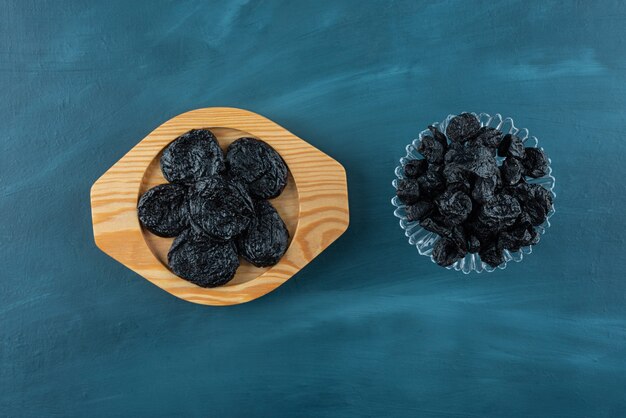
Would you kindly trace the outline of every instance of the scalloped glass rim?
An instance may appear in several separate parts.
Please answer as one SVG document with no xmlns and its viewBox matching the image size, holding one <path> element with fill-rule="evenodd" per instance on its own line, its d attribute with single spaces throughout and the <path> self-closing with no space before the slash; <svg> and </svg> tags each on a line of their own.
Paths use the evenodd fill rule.
<svg viewBox="0 0 626 418">
<path fill-rule="evenodd" d="M 395 206 L 394 215 L 400 219 L 399 224 L 404 231 L 410 245 L 415 246 L 420 255 L 428 256 L 434 264 L 432 250 L 435 242 L 439 239 L 438 235 L 421 228 L 417 222 L 407 221 L 405 206 L 395 195 L 390 202 Z M 484 272 L 491 272 L 497 269 L 504 269 L 510 261 L 521 262 L 524 255 L 532 253 L 532 246 L 526 246 L 516 252 L 504 251 L 505 262 L 494 268 L 483 262 L 478 254 L 469 254 L 446 268 L 461 271 L 466 274 L 473 272 L 479 273 Z M 528 129 L 515 127 L 513 119 L 509 117 L 504 118 L 499 114 L 495 114 L 492 118 L 489 114 L 469 112 L 478 118 L 482 126 L 494 127 L 505 133 L 515 134 L 521 138 L 526 147 L 540 148 L 538 139 L 534 136 L 530 136 Z M 400 163 L 395 170 L 396 179 L 391 183 L 397 189 L 398 180 L 404 178 L 403 168 L 407 161 L 424 158 L 416 151 L 424 135 L 430 135 L 430 131 L 426 129 L 419 133 L 419 137 L 406 146 L 406 156 L 400 159 Z M 557 197 L 554 191 L 555 179 L 552 175 L 551 160 L 550 161 L 549 173 L 545 176 L 537 179 L 527 178 L 528 183 L 540 184 L 551 192 L 552 196 Z M 544 223 L 536 228 L 543 235 L 550 226 L 550 219 L 555 212 L 554 206 Z M 455 115 L 449 115 L 441 122 L 432 123 L 444 133 L 449 122 Z M 496 158 L 499 164 L 504 159 L 500 157 Z"/>
</svg>

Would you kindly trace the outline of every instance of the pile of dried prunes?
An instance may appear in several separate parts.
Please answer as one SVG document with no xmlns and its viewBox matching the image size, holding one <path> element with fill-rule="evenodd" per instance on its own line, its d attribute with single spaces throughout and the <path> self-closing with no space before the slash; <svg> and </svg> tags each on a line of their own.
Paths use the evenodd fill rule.
<svg viewBox="0 0 626 418">
<path fill-rule="evenodd" d="M 175 274 L 201 287 L 219 287 L 231 280 L 240 264 L 239 256 L 258 267 L 274 266 L 288 249 L 289 233 L 285 224 L 276 210 L 268 200 L 279 196 L 287 184 L 288 170 L 284 161 L 272 147 L 260 139 L 245 137 L 231 143 L 225 155 L 212 132 L 207 129 L 196 129 L 188 132 L 177 138 L 164 149 L 160 161 L 162 173 L 169 182 L 152 188 L 142 195 L 138 203 L 138 218 L 150 232 L 162 237 L 176 237 L 168 253 L 168 265 Z"/>
<path fill-rule="evenodd" d="M 537 227 L 545 221 L 553 206 L 553 197 L 550 191 L 537 184 L 529 184 L 527 180 L 546 176 L 549 172 L 549 159 L 541 149 L 526 147 L 520 138 L 491 127 L 482 127 L 477 117 L 469 113 L 463 113 L 451 119 L 444 133 L 434 126 L 428 126 L 431 134 L 423 136 L 417 150 L 424 159 L 409 160 L 404 166 L 404 179 L 398 181 L 397 197 L 406 207 L 407 220 L 418 222 L 422 228 L 439 235 L 432 252 L 433 260 L 441 266 L 450 266 L 469 253 L 478 253 L 482 261 L 493 267 L 497 267 L 504 262 L 504 250 L 515 252 L 526 246 L 538 244 L 540 237 Z"/>
</svg>

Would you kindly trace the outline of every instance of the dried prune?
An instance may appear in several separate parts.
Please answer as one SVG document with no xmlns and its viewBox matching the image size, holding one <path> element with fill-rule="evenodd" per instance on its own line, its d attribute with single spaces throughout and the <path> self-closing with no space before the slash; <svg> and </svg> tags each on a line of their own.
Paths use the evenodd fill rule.
<svg viewBox="0 0 626 418">
<path fill-rule="evenodd" d="M 496 128 L 490 127 L 481 127 L 473 140 L 474 143 L 487 147 L 494 149 L 497 149 L 502 139 L 502 132 Z"/>
<path fill-rule="evenodd" d="M 445 149 L 443 145 L 437 140 L 430 136 L 423 136 L 417 149 L 418 152 L 423 155 L 426 160 L 430 163 L 438 164 L 443 162 L 444 157 L 445 153 Z"/>
<path fill-rule="evenodd" d="M 226 179 L 219 176 L 215 176 L 194 183 L 188 193 L 188 203 L 190 218 L 192 225 L 215 239 L 222 240 L 229 240 L 243 232 L 248 226 L 254 216 L 254 210 L 252 202 L 243 185 L 233 179 Z"/>
<path fill-rule="evenodd" d="M 421 175 L 425 173 L 428 167 L 428 162 L 424 159 L 420 159 L 416 160 L 411 160 L 406 163 L 403 170 L 405 177 L 412 179 L 416 179 Z"/>
<path fill-rule="evenodd" d="M 228 147 L 226 158 L 227 163 L 230 173 L 242 179 L 246 185 L 251 196 L 257 199 L 269 199 L 277 197 L 283 190 L 287 184 L 288 174 L 287 166 L 281 156 L 269 145 L 263 141 L 255 138 L 244 137 L 236 140 Z"/>
<path fill-rule="evenodd" d="M 410 179 L 403 179 L 398 181 L 398 185 L 397 187 L 396 194 L 398 198 L 402 202 L 406 204 L 413 204 L 419 200 L 420 194 L 420 188 L 419 184 L 416 180 Z"/>
<path fill-rule="evenodd" d="M 467 252 L 472 253 L 476 253 L 480 251 L 481 247 L 481 243 L 479 239 L 474 235 L 469 235 L 468 242 L 468 247 Z"/>
<path fill-rule="evenodd" d="M 438 239 L 434 246 L 432 254 L 434 261 L 439 265 L 443 267 L 449 266 L 453 264 L 460 259 L 465 256 L 466 252 L 457 246 L 457 245 L 453 240 L 443 237 Z"/>
<path fill-rule="evenodd" d="M 529 230 L 525 228 L 515 228 L 503 232 L 499 235 L 499 239 L 498 244 L 501 248 L 509 250 L 514 252 L 519 251 L 520 248 L 529 245 L 533 238 Z"/>
<path fill-rule="evenodd" d="M 420 195 L 426 197 L 432 197 L 437 195 L 442 192 L 445 188 L 445 180 L 442 175 L 440 166 L 431 164 L 428 168 L 425 174 L 424 174 L 417 179 L 420 189 Z"/>
<path fill-rule="evenodd" d="M 478 215 L 478 220 L 487 227 L 495 230 L 500 231 L 512 225 L 521 213 L 521 206 L 517 199 L 507 194 L 500 194 L 495 197 L 481 206 Z"/>
<path fill-rule="evenodd" d="M 461 165 L 465 170 L 481 178 L 488 178 L 494 176 L 498 168 L 498 167 L 495 159 L 491 152 L 485 147 L 470 147 L 465 149 L 465 153 L 460 157 L 456 159 L 457 163 Z"/>
<path fill-rule="evenodd" d="M 525 151 L 524 144 L 520 138 L 514 135 L 510 134 L 506 134 L 502 139 L 498 147 L 498 156 L 505 157 L 512 157 L 520 159 L 524 159 Z"/>
<path fill-rule="evenodd" d="M 241 256 L 246 260 L 257 267 L 266 267 L 274 265 L 279 261 L 287 250 L 289 239 L 289 233 L 282 219 L 273 206 L 267 201 L 258 201 L 254 203 L 255 209 L 255 217 L 246 231 L 237 238 L 237 247 Z"/>
<path fill-rule="evenodd" d="M 164 177 L 170 182 L 178 182 L 189 183 L 204 177 L 212 176 L 220 172 L 224 169 L 224 155 L 215 137 L 211 131 L 207 129 L 196 129 L 188 132 L 180 136 L 167 146 L 163 152 L 160 161 L 161 169 Z"/>
<path fill-rule="evenodd" d="M 429 124 L 428 128 L 431 132 L 434 139 L 440 143 L 441 143 L 444 149 L 448 149 L 448 144 L 446 136 L 440 131 L 438 127 Z"/>
<path fill-rule="evenodd" d="M 476 134 L 480 128 L 480 123 L 476 117 L 469 113 L 463 113 L 451 119 L 446 129 L 446 134 L 449 139 L 454 142 L 464 142 Z"/>
<path fill-rule="evenodd" d="M 223 285 L 233 278 L 239 265 L 239 260 L 233 243 L 215 241 L 205 236 L 201 236 L 188 230 L 176 238 L 168 253 L 168 265 L 173 272 L 180 277 L 202 287 L 214 287 Z"/>
<path fill-rule="evenodd" d="M 525 150 L 525 157 L 523 161 L 524 175 L 534 178 L 542 177 L 548 174 L 549 170 L 549 161 L 547 157 L 544 152 L 540 149 L 527 147 Z"/>
<path fill-rule="evenodd" d="M 493 176 L 488 178 L 481 178 L 479 177 L 475 180 L 471 195 L 474 200 L 478 203 L 484 203 L 492 199 L 494 195 L 497 183 L 497 176 Z"/>
<path fill-rule="evenodd" d="M 546 219 L 548 213 L 552 210 L 553 202 L 552 194 L 548 190 L 537 184 L 521 184 L 518 188 L 519 194 L 519 198 L 527 213 L 533 226 L 541 225 Z"/>
<path fill-rule="evenodd" d="M 187 188 L 181 184 L 164 184 L 154 187 L 143 194 L 139 200 L 137 208 L 139 220 L 150 231 L 158 236 L 167 237 L 174 237 L 183 231 L 188 226 L 188 220 L 186 202 L 186 196 Z"/>
<path fill-rule="evenodd" d="M 472 209 L 472 202 L 470 197 L 461 191 L 452 192 L 450 191 L 446 191 L 438 197 L 436 201 L 435 201 L 439 211 L 444 218 L 447 225 L 457 225 L 466 220 Z"/>
<path fill-rule="evenodd" d="M 494 244 L 488 246 L 483 248 L 479 251 L 479 255 L 482 261 L 495 268 L 504 262 L 504 255 L 502 250 L 499 246 L 494 243 Z"/>
<path fill-rule="evenodd" d="M 427 217 L 422 219 L 419 223 L 420 226 L 426 230 L 432 232 L 441 236 L 446 236 L 450 235 L 450 227 L 443 224 L 443 219 L 438 219 L 434 217 Z"/>
<path fill-rule="evenodd" d="M 506 186 L 518 184 L 523 175 L 524 168 L 520 160 L 508 156 L 500 167 L 502 183 Z"/>
<path fill-rule="evenodd" d="M 414 204 L 406 206 L 407 220 L 412 221 L 420 221 L 430 214 L 434 206 L 431 202 L 425 201 L 419 201 Z"/>
</svg>

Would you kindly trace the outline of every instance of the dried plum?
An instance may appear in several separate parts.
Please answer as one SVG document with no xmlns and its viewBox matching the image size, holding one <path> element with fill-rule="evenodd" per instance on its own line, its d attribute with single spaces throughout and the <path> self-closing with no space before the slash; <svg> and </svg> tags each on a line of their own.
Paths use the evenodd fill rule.
<svg viewBox="0 0 626 418">
<path fill-rule="evenodd" d="M 419 159 L 417 160 L 411 160 L 406 163 L 403 170 L 406 178 L 415 179 L 425 173 L 428 167 L 428 162 L 424 159 Z"/>
<path fill-rule="evenodd" d="M 443 162 L 444 157 L 445 153 L 445 149 L 443 145 L 437 140 L 430 136 L 423 136 L 417 149 L 418 152 L 423 155 L 426 160 L 430 163 L 438 164 Z"/>
<path fill-rule="evenodd" d="M 167 237 L 173 237 L 181 233 L 188 226 L 188 221 L 186 203 L 186 193 L 187 189 L 184 185 L 178 184 L 163 184 L 155 187 L 143 194 L 139 200 L 137 208 L 139 220 L 150 231 L 158 236 Z"/>
<path fill-rule="evenodd" d="M 256 267 L 264 267 L 275 265 L 282 257 L 287 250 L 289 239 L 289 233 L 282 219 L 273 206 L 267 201 L 258 201 L 254 203 L 255 209 L 255 216 L 252 222 L 246 231 L 237 238 L 237 247 L 241 256 Z"/>
<path fill-rule="evenodd" d="M 434 206 L 431 202 L 425 201 L 419 201 L 414 204 L 408 205 L 406 207 L 407 220 L 412 221 L 421 221 L 432 212 Z"/>
<path fill-rule="evenodd" d="M 461 191 L 452 192 L 448 190 L 439 196 L 435 202 L 441 215 L 445 218 L 445 223 L 448 225 L 457 225 L 466 220 L 472 209 L 472 202 L 470 197 Z"/>
<path fill-rule="evenodd" d="M 540 185 L 526 183 L 528 177 L 541 177 L 549 172 L 549 160 L 541 149 L 525 148 L 521 138 L 490 127 L 481 127 L 478 119 L 472 114 L 464 113 L 450 119 L 445 135 L 435 126 L 429 126 L 430 134 L 423 135 L 418 150 L 426 159 L 409 161 L 404 166 L 404 179 L 398 182 L 397 195 L 405 205 L 406 220 L 418 223 L 424 229 L 441 237 L 433 257 L 439 264 L 448 266 L 464 255 L 466 251 L 479 254 L 482 260 L 495 267 L 504 261 L 504 250 L 517 251 L 523 247 L 538 243 L 540 235 L 536 226 L 544 222 L 552 207 L 552 194 Z"/>
<path fill-rule="evenodd" d="M 443 267 L 449 266 L 453 264 L 460 259 L 465 256 L 466 252 L 460 248 L 458 246 L 453 240 L 446 238 L 439 238 L 435 244 L 432 252 L 433 260 L 439 265 Z"/>
<path fill-rule="evenodd" d="M 250 195 L 257 199 L 269 199 L 277 197 L 283 190 L 287 184 L 288 174 L 287 166 L 281 156 L 269 145 L 263 141 L 255 138 L 244 137 L 236 140 L 228 147 L 226 158 L 227 163 L 230 173 L 239 178 L 247 185 Z"/>
<path fill-rule="evenodd" d="M 480 128 L 480 123 L 476 117 L 469 113 L 463 113 L 451 119 L 446 129 L 446 134 L 449 139 L 454 142 L 464 142 L 476 134 Z"/>
<path fill-rule="evenodd" d="M 161 169 L 164 177 L 170 182 L 178 182 L 189 183 L 197 180 L 201 178 L 211 176 L 221 172 L 224 168 L 224 155 L 215 137 L 211 131 L 207 129 L 196 129 L 188 132 L 182 135 L 177 138 L 165 148 L 160 160 Z"/>
<path fill-rule="evenodd" d="M 189 191 L 188 204 L 190 217 L 192 225 L 215 239 L 222 240 L 229 240 L 243 232 L 248 226 L 254 216 L 254 210 L 252 202 L 244 187 L 239 182 L 232 179 L 226 179 L 219 176 L 215 176 L 210 178 L 201 180 L 193 184 Z"/>
<path fill-rule="evenodd" d="M 239 260 L 233 243 L 214 241 L 205 236 L 198 235 L 189 230 L 176 238 L 168 253 L 168 265 L 175 274 L 201 287 L 214 287 L 223 285 L 233 278 L 239 265 Z"/>
<path fill-rule="evenodd" d="M 540 149 L 527 147 L 525 150 L 525 157 L 523 161 L 524 175 L 534 178 L 542 177 L 547 175 L 549 171 L 549 161 L 547 157 L 544 152 Z"/>
<path fill-rule="evenodd" d="M 511 185 L 518 184 L 523 175 L 524 168 L 521 161 L 515 158 L 507 157 L 503 163 L 500 167 L 502 181 L 505 186 Z"/>
<path fill-rule="evenodd" d="M 478 215 L 478 220 L 484 225 L 497 231 L 500 231 L 512 225 L 521 213 L 521 206 L 517 199 L 507 194 L 500 194 L 481 206 Z"/>
<path fill-rule="evenodd" d="M 525 155 L 525 151 L 524 144 L 520 138 L 514 135 L 510 134 L 506 134 L 502 139 L 498 147 L 498 156 L 503 157 L 512 157 L 520 159 L 523 159 Z"/>
<path fill-rule="evenodd" d="M 504 262 L 504 255 L 502 250 L 499 246 L 495 244 L 485 247 L 480 250 L 479 255 L 482 261 L 486 263 L 492 267 L 497 267 Z"/>
<path fill-rule="evenodd" d="M 418 201 L 420 196 L 420 188 L 419 184 L 416 180 L 408 179 L 403 179 L 398 181 L 398 185 L 397 187 L 396 194 L 398 198 L 402 202 L 406 204 L 412 204 Z"/>
</svg>

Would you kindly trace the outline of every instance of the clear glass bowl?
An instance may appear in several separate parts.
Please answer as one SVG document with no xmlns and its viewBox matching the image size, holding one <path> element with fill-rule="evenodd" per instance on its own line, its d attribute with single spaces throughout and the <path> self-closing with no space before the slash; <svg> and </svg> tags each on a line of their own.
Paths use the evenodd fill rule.
<svg viewBox="0 0 626 418">
<path fill-rule="evenodd" d="M 393 214 L 400 219 L 399 224 L 404 231 L 410 245 L 415 246 L 420 255 L 428 256 L 434 262 L 432 255 L 433 246 L 440 237 L 436 234 L 425 230 L 416 221 L 407 221 L 405 206 L 395 195 L 391 202 L 396 208 Z M 532 252 L 532 246 L 526 246 L 516 252 L 504 251 L 505 262 L 495 268 L 481 261 L 479 254 L 469 254 L 446 268 L 461 271 L 466 274 L 473 272 L 479 273 L 484 272 L 491 272 L 497 269 L 504 269 L 510 261 L 521 262 L 524 256 Z M 509 117 L 504 118 L 499 114 L 492 116 L 485 113 L 478 114 L 471 112 L 479 119 L 481 126 L 493 127 L 500 130 L 504 133 L 514 134 L 521 138 L 526 147 L 540 148 L 536 136 L 529 136 L 529 131 L 525 128 L 520 129 L 515 127 L 513 119 Z M 397 179 L 393 179 L 393 185 L 397 190 L 398 180 L 404 178 L 403 168 L 407 161 L 424 158 L 416 151 L 424 135 L 431 135 L 430 131 L 426 129 L 420 133 L 418 138 L 406 147 L 406 156 L 400 159 L 400 165 L 396 167 L 395 172 Z M 554 198 L 556 194 L 554 193 L 555 179 L 552 175 L 551 166 L 547 175 L 537 179 L 527 178 L 528 183 L 539 184 L 549 190 Z M 554 207 L 547 216 L 547 220 L 537 228 L 540 234 L 544 234 L 550 225 L 549 219 L 555 212 Z M 432 123 L 445 133 L 448 123 L 456 115 L 449 115 L 442 123 Z M 499 166 L 505 158 L 496 157 Z"/>
</svg>

